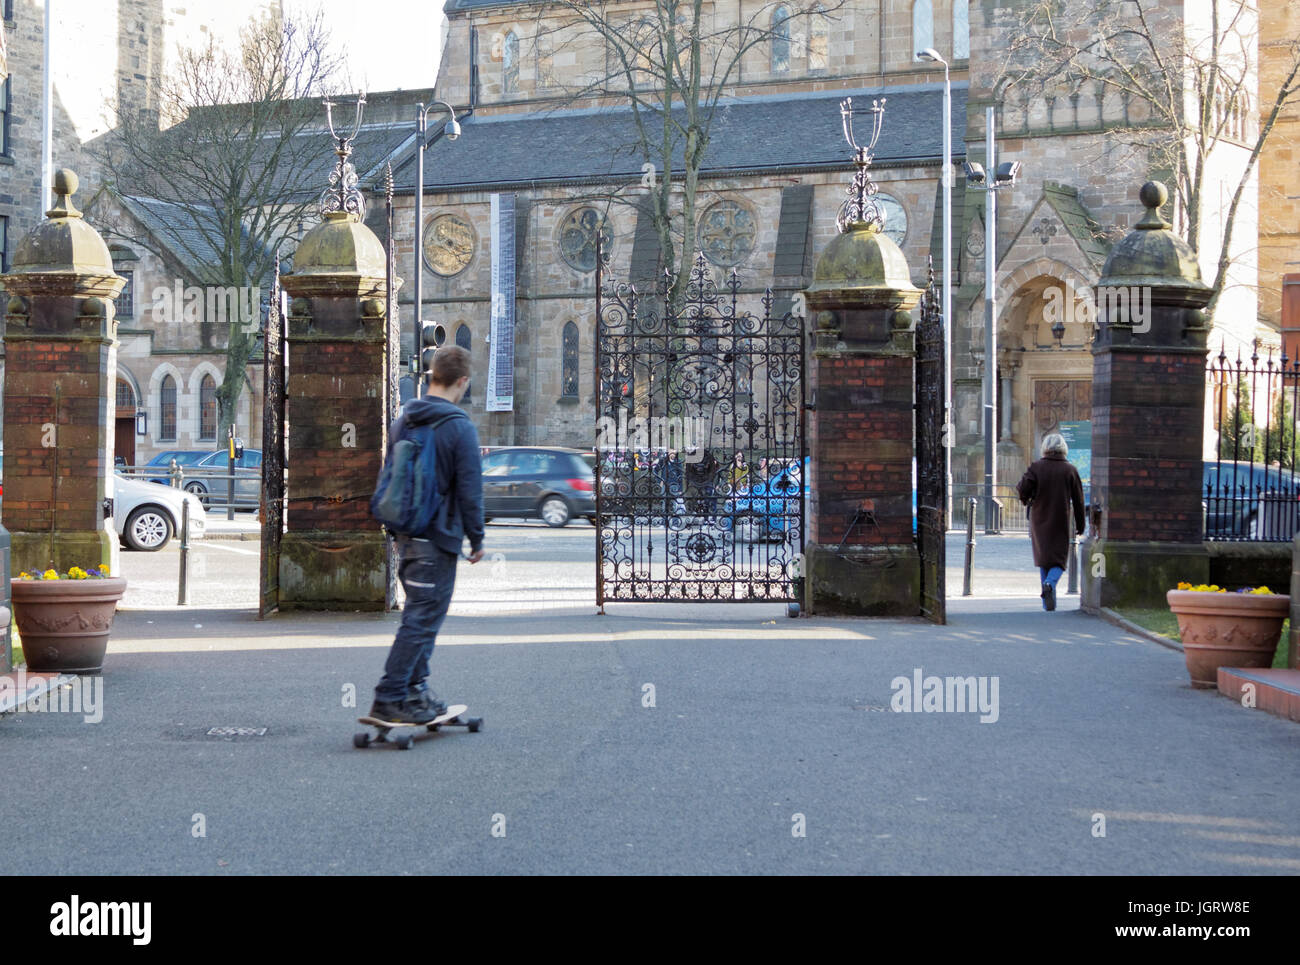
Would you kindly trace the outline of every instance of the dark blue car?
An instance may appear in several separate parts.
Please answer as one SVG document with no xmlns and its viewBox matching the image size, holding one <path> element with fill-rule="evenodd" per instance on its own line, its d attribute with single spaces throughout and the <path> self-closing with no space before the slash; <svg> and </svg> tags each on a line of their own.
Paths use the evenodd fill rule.
<svg viewBox="0 0 1300 965">
<path fill-rule="evenodd" d="M 743 542 L 758 542 L 785 538 L 791 527 L 801 519 L 800 503 L 808 494 L 807 478 L 810 462 L 805 457 L 801 473 L 791 466 L 781 470 L 763 481 L 742 487 L 726 502 L 726 514 L 718 521 L 722 529 L 734 529 L 736 539 Z"/>
<path fill-rule="evenodd" d="M 1203 463 L 1202 502 L 1205 515 L 1205 537 L 1212 539 L 1237 539 L 1290 540 L 1300 528 L 1300 482 L 1293 471 L 1254 463 L 1217 462 L 1208 460 Z"/>
</svg>

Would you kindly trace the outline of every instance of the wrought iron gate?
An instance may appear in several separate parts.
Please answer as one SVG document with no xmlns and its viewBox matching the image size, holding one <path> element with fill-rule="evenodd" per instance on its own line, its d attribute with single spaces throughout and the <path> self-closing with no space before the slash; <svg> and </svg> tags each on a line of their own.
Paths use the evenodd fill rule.
<svg viewBox="0 0 1300 965">
<path fill-rule="evenodd" d="M 399 408 L 400 346 L 401 332 L 400 318 L 394 293 L 397 286 L 394 223 L 394 181 L 390 162 L 386 167 L 385 180 L 386 228 L 385 249 L 386 257 L 385 302 L 386 341 L 385 348 L 385 393 L 383 442 L 386 453 L 391 428 L 397 417 Z M 392 611 L 398 607 L 398 572 L 399 564 L 396 540 L 385 530 L 385 611 Z"/>
<path fill-rule="evenodd" d="M 286 366 L 283 297 L 280 281 L 280 261 L 278 254 L 263 334 L 264 387 L 262 433 L 261 554 L 258 618 L 263 619 L 278 608 L 280 547 L 284 521 L 285 491 L 285 408 Z"/>
<path fill-rule="evenodd" d="M 597 258 L 596 400 L 597 604 L 613 600 L 796 601 L 803 546 L 806 484 L 802 394 L 804 362 L 803 318 L 788 312 L 774 318 L 771 289 L 762 296 L 762 316 L 743 310 L 735 271 L 719 287 L 702 255 L 696 258 L 684 296 L 672 301 L 667 274 L 649 295 L 606 280 L 603 253 Z"/>
<path fill-rule="evenodd" d="M 934 284 L 933 269 L 931 265 L 928 286 L 921 300 L 916 328 L 916 396 L 917 538 L 921 569 L 921 606 L 923 615 L 939 624 L 946 623 L 945 551 L 947 494 L 946 485 L 945 383 L 944 322 Z"/>
</svg>

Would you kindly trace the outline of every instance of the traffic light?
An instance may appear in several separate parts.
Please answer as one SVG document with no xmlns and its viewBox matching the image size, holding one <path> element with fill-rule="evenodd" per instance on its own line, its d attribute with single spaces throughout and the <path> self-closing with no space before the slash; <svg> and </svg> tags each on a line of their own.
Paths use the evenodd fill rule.
<svg viewBox="0 0 1300 965">
<path fill-rule="evenodd" d="M 424 321 L 421 325 L 421 341 L 422 345 L 421 358 L 421 372 L 427 372 L 431 371 L 435 350 L 446 342 L 446 328 L 440 323 Z"/>
</svg>

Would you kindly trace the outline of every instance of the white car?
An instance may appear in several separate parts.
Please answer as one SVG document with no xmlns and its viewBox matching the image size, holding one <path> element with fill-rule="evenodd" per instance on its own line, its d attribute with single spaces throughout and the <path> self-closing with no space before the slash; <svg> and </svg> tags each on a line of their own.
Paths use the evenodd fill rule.
<svg viewBox="0 0 1300 965">
<path fill-rule="evenodd" d="M 129 549 L 144 551 L 155 551 L 164 547 L 181 529 L 183 503 L 189 502 L 189 531 L 191 540 L 203 538 L 206 521 L 205 511 L 199 498 L 171 487 L 117 475 L 114 479 L 114 525 L 119 535 Z"/>
</svg>

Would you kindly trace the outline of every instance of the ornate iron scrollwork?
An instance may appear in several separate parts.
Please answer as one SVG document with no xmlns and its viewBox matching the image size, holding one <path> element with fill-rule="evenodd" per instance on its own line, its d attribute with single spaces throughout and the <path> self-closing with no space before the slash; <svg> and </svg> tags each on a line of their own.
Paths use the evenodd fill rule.
<svg viewBox="0 0 1300 965">
<path fill-rule="evenodd" d="M 332 109 L 336 104 L 327 98 L 324 102 L 330 134 L 335 141 L 336 167 L 328 177 L 328 186 L 322 193 L 319 204 L 320 217 L 334 211 L 344 211 L 356 215 L 359 220 L 365 220 L 365 199 L 358 188 L 359 177 L 349 159 L 352 152 L 352 144 L 360 128 L 365 102 L 365 94 L 360 92 L 356 104 L 356 115 L 353 132 L 345 137 L 336 132 L 332 120 Z"/>
<path fill-rule="evenodd" d="M 837 227 L 841 233 L 847 232 L 854 224 L 863 223 L 874 224 L 883 231 L 884 221 L 884 212 L 875 197 L 879 189 L 869 174 L 869 168 L 874 158 L 874 150 L 883 126 L 886 98 L 875 99 L 870 109 L 853 109 L 852 98 L 848 96 L 840 104 L 844 137 L 854 152 L 855 173 L 837 217 Z M 871 114 L 872 126 L 869 141 L 864 145 L 857 144 L 853 129 L 853 117 L 855 113 Z"/>
<path fill-rule="evenodd" d="M 763 296 L 761 315 L 743 308 L 738 275 L 733 270 L 719 282 L 702 254 L 695 257 L 682 298 L 671 297 L 672 275 L 666 271 L 651 293 L 607 279 L 604 254 L 598 258 L 596 332 L 598 600 L 795 600 L 804 539 L 805 468 L 803 446 L 802 382 L 804 363 L 803 318 L 789 313 L 774 318 L 772 292 Z"/>
</svg>

